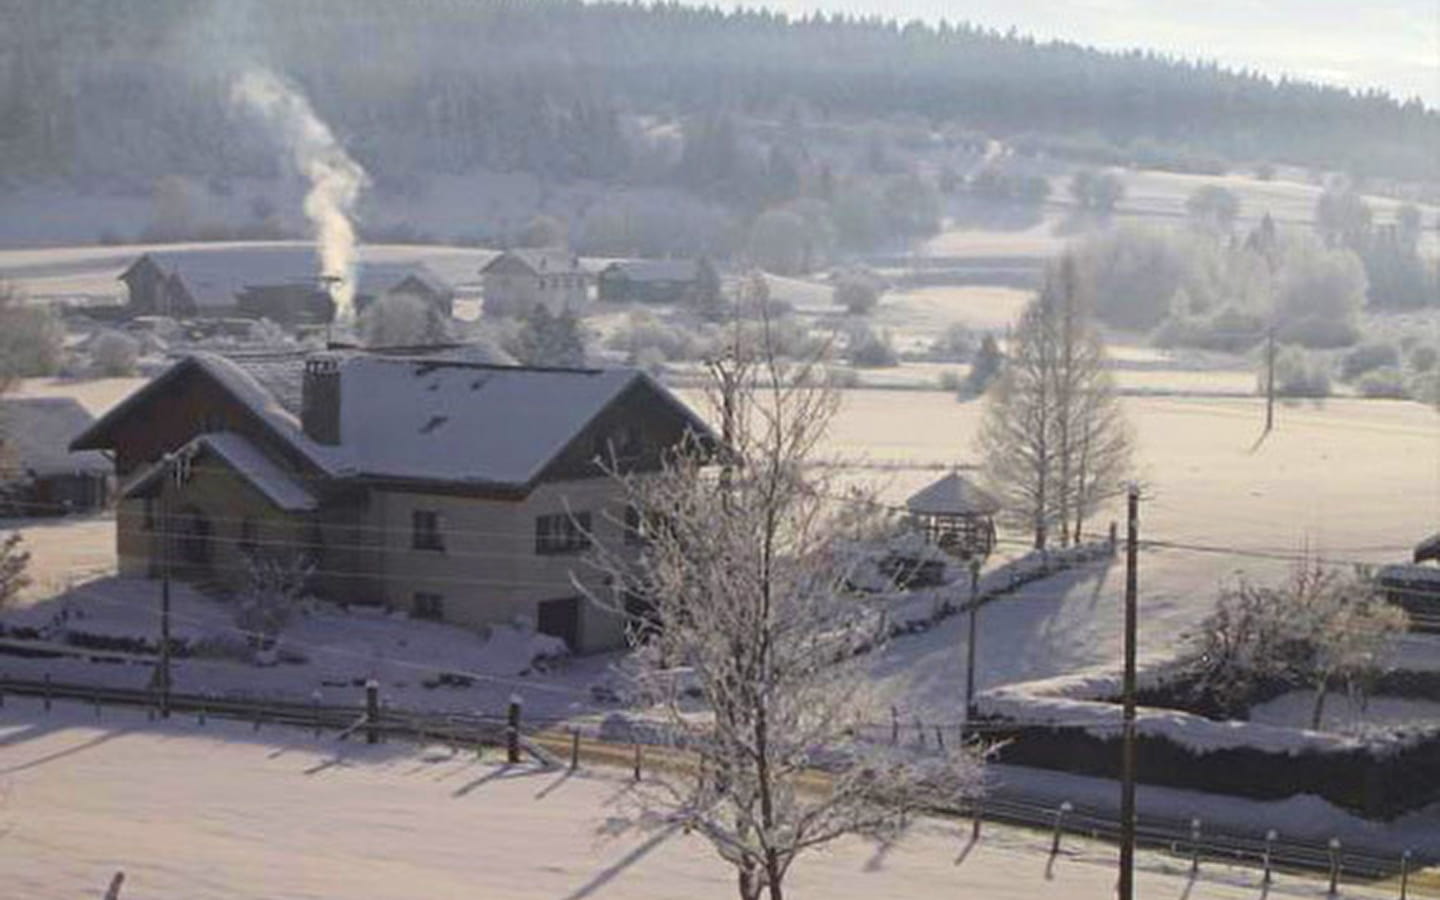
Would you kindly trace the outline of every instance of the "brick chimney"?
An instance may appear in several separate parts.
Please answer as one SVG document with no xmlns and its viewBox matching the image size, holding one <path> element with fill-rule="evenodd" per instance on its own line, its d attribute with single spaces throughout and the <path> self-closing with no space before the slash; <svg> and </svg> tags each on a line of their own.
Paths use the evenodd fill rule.
<svg viewBox="0 0 1440 900">
<path fill-rule="evenodd" d="M 334 356 L 322 355 L 308 358 L 305 364 L 302 386 L 301 415 L 303 431 L 312 440 L 320 444 L 335 446 L 340 443 L 341 387 L 340 361 Z"/>
</svg>

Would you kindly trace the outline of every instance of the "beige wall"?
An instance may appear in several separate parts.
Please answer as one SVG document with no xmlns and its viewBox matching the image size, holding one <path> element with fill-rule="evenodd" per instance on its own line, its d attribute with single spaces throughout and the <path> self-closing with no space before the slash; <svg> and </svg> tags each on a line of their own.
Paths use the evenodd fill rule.
<svg viewBox="0 0 1440 900">
<path fill-rule="evenodd" d="M 540 555 L 535 552 L 535 520 L 539 515 L 589 511 L 596 540 L 618 547 L 623 540 L 624 500 L 613 483 L 599 478 L 542 485 L 521 502 L 380 491 L 373 495 L 368 526 L 385 535 L 382 579 L 386 603 L 398 609 L 411 609 L 416 591 L 442 595 L 446 620 L 475 627 L 513 622 L 518 616 L 536 622 L 539 602 L 581 595 L 571 580 L 572 575 L 594 590 L 603 590 L 603 576 L 585 565 L 585 554 Z M 588 601 L 580 602 L 580 646 L 572 649 L 583 652 L 620 646 L 624 639 L 622 621 Z M 431 509 L 441 515 L 444 552 L 411 548 L 412 512 Z"/>
<path fill-rule="evenodd" d="M 540 278 L 516 273 L 488 273 L 483 276 L 484 299 L 488 302 L 499 304 L 509 309 L 524 310 L 543 303 L 551 313 L 557 314 L 563 310 L 581 311 L 588 302 L 588 279 L 581 275 L 545 276 L 543 289 Z"/>
<path fill-rule="evenodd" d="M 131 577 L 149 577 L 159 574 L 162 511 L 167 505 L 173 517 L 172 571 L 177 577 L 219 584 L 233 591 L 244 590 L 248 581 L 248 569 L 241 545 L 243 523 L 248 518 L 254 525 L 252 534 L 257 551 L 280 553 L 303 547 L 309 536 L 308 518 L 279 512 L 266 498 L 229 470 L 214 467 L 213 462 L 196 465 L 188 482 L 180 489 L 166 481 L 163 496 L 153 499 L 156 531 L 145 528 L 145 501 L 140 498 L 122 500 L 117 506 L 117 548 L 120 574 Z M 180 535 L 191 512 L 198 510 L 209 524 L 208 565 L 202 569 L 186 565 Z"/>
</svg>

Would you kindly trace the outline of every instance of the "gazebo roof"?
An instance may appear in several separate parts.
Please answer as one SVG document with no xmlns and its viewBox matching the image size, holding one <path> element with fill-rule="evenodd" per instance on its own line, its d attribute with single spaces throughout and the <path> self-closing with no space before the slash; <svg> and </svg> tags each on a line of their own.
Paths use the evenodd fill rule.
<svg viewBox="0 0 1440 900">
<path fill-rule="evenodd" d="M 985 516 L 992 515 L 999 511 L 1000 505 L 996 499 L 956 472 L 952 472 L 907 499 L 906 507 L 912 513 L 920 515 Z"/>
</svg>

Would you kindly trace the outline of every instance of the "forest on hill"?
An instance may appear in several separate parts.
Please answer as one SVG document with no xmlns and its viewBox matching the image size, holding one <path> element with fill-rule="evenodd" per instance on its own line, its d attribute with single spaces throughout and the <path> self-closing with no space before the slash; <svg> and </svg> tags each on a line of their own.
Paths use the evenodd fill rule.
<svg viewBox="0 0 1440 900">
<path fill-rule="evenodd" d="M 674 5 L 493 0 L 159 0 L 124 4 L 101 0 L 2 0 L 0 15 L 0 185 L 46 176 L 85 180 L 266 175 L 278 165 L 264 138 L 238 121 L 228 93 L 237 70 L 262 64 L 293 80 L 376 179 L 487 169 L 532 171 L 550 178 L 672 183 L 758 205 L 771 202 L 812 164 L 827 130 L 881 122 L 892 143 L 1002 139 L 1020 151 L 1089 162 L 1207 172 L 1266 161 L 1345 171 L 1353 176 L 1414 181 L 1440 179 L 1440 115 L 1419 103 L 1134 52 L 1110 53 L 959 24 L 938 25 L 820 15 L 793 21 L 777 14 Z M 745 172 L 742 156 L 724 152 L 735 128 L 766 164 L 758 175 Z M 655 149 L 667 123 L 677 128 L 684 147 L 674 160 Z M 870 146 L 867 162 L 883 165 L 886 146 Z"/>
</svg>

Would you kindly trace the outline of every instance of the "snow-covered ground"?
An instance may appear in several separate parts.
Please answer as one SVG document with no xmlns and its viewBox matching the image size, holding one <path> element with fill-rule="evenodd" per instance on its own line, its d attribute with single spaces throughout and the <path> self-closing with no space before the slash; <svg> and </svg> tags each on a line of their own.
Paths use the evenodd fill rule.
<svg viewBox="0 0 1440 900">
<path fill-rule="evenodd" d="M 212 720 L 202 729 L 189 719 L 153 724 L 134 711 L 105 709 L 98 722 L 87 708 L 61 703 L 47 716 L 35 702 L 9 698 L 0 717 L 0 893 L 29 900 L 99 897 L 118 870 L 126 874 L 121 897 L 149 900 L 291 900 L 350 897 L 378 900 L 425 898 L 733 898 L 734 878 L 701 840 L 665 823 L 635 816 L 623 772 L 589 768 L 576 775 L 520 767 L 509 769 L 440 747 L 358 746 L 271 727 L 256 735 L 248 725 Z M 1052 865 L 1048 835 L 988 825 L 980 843 L 966 851 L 969 824 L 924 820 L 894 846 L 847 840 L 796 863 L 790 881 L 792 896 L 837 898 L 966 896 L 1000 900 L 1047 897 L 1101 900 L 1114 895 L 1114 848 L 1069 836 Z M 1208 862 L 1192 883 L 1185 859 L 1142 851 L 1137 893 L 1145 897 L 1254 898 L 1260 890 L 1258 872 Z M 1322 897 L 1325 885 L 1314 878 L 1280 874 L 1271 896 Z M 1345 886 L 1346 897 L 1393 897 L 1394 886 Z"/>
</svg>

